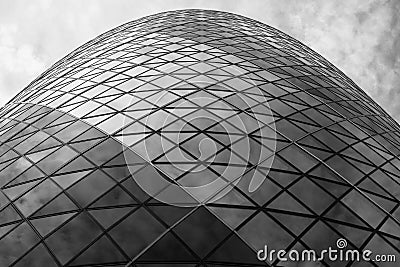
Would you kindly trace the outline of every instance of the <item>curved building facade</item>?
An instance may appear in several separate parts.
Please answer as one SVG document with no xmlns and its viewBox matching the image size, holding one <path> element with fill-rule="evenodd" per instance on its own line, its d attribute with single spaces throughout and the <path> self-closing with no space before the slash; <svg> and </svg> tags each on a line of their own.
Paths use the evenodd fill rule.
<svg viewBox="0 0 400 267">
<path fill-rule="evenodd" d="M 262 262 L 256 254 L 267 245 L 271 250 L 320 250 L 338 247 L 337 239 L 345 242 L 345 249 L 370 250 L 375 254 L 391 254 L 400 259 L 400 127 L 390 116 L 343 73 L 318 54 L 290 36 L 260 22 L 230 13 L 199 10 L 183 10 L 162 13 L 138 19 L 106 32 L 67 55 L 30 84 L 0 110 L 0 266 L 303 266 L 394 266 L 389 263 L 338 261 L 323 259 L 319 262 L 283 262 L 275 256 Z"/>
</svg>

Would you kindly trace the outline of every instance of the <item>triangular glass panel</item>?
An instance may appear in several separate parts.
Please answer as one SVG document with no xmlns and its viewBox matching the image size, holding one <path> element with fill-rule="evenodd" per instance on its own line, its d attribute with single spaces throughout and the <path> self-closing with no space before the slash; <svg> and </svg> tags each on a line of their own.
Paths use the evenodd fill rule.
<svg viewBox="0 0 400 267">
<path fill-rule="evenodd" d="M 40 244 L 37 246 L 31 251 L 26 255 L 25 255 L 14 265 L 13 263 L 13 266 L 21 267 L 32 266 L 32 263 L 38 264 L 37 266 L 55 267 L 59 266 L 56 262 L 52 257 L 49 252 L 43 244 Z"/>
<path fill-rule="evenodd" d="M 62 264 L 64 265 L 76 255 L 81 250 L 87 246 L 92 242 L 102 233 L 99 227 L 86 212 L 83 212 L 62 226 L 59 230 L 55 232 L 45 240 L 47 245 Z M 65 240 L 65 233 L 73 233 L 72 237 Z M 68 250 L 64 249 L 68 246 Z"/>
<path fill-rule="evenodd" d="M 109 232 L 110 235 L 129 256 L 133 258 L 137 256 L 139 252 L 148 246 L 158 238 L 166 229 L 152 216 L 143 208 L 140 208 L 117 225 L 112 228 Z M 131 238 L 126 238 L 129 236 Z"/>
<path fill-rule="evenodd" d="M 61 214 L 56 215 L 48 217 L 39 218 L 37 219 L 32 219 L 31 222 L 32 224 L 36 229 L 42 236 L 45 236 L 51 232 L 67 220 L 76 214 L 74 211 L 73 213 Z"/>
<path fill-rule="evenodd" d="M 289 214 L 276 212 L 272 213 L 271 211 L 270 216 L 275 218 L 276 219 L 284 226 L 288 229 L 295 235 L 300 235 L 314 220 L 314 219 L 310 217 L 306 217 L 298 216 L 293 214 Z"/>
<path fill-rule="evenodd" d="M 199 257 L 202 258 L 206 256 L 218 243 L 222 241 L 228 236 L 231 231 L 227 226 L 214 215 L 209 211 L 205 208 L 199 208 L 177 226 L 173 229 Z"/>
<path fill-rule="evenodd" d="M 322 215 L 327 218 L 348 223 L 349 224 L 354 224 L 363 227 L 367 227 L 365 223 L 358 218 L 354 213 L 348 210 L 350 209 L 342 204 L 343 203 L 337 202 L 326 214 Z"/>
<path fill-rule="evenodd" d="M 93 244 L 86 250 L 71 262 L 67 265 L 72 266 L 95 266 L 99 264 L 104 265 L 110 264 L 115 267 L 114 263 L 124 262 L 126 259 L 119 250 L 119 249 L 115 247 L 111 241 L 105 236 L 103 236 Z"/>
<path fill-rule="evenodd" d="M 135 209 L 137 207 L 127 207 L 123 208 L 108 208 L 102 209 L 90 210 L 89 213 L 106 229 L 119 220 L 127 214 Z"/>
<path fill-rule="evenodd" d="M 137 205 L 137 202 L 120 187 L 120 186 L 116 186 L 110 190 L 105 194 L 102 196 L 92 204 L 88 207 L 95 208 L 111 206 L 131 205 Z"/>
<path fill-rule="evenodd" d="M 212 254 L 205 259 L 211 261 L 233 262 L 242 264 L 242 266 L 250 265 L 250 266 L 254 264 L 256 266 L 262 264 L 257 258 L 256 251 L 251 248 L 242 240 L 235 234 L 232 234 L 229 239 L 225 240 L 223 244 L 214 251 L 213 250 Z"/>
<path fill-rule="evenodd" d="M 301 213 L 310 214 L 312 213 L 307 209 L 295 199 L 290 195 L 287 192 L 283 191 L 280 195 L 267 206 L 269 208 L 281 210 L 285 211 L 289 211 L 297 213 Z"/>
<path fill-rule="evenodd" d="M 59 170 L 56 174 L 60 174 L 64 173 L 81 171 L 94 168 L 95 166 L 89 162 L 89 161 L 82 157 L 78 157 Z"/>
<path fill-rule="evenodd" d="M 157 262 L 161 263 L 166 262 L 182 262 L 197 261 L 200 259 L 191 253 L 171 232 L 170 232 L 165 235 L 152 246 L 146 250 L 146 252 L 137 259 L 138 262 L 145 261 Z"/>
<path fill-rule="evenodd" d="M 32 217 L 41 216 L 45 216 L 64 212 L 73 211 L 77 210 L 79 208 L 64 194 L 60 194 L 55 198 L 51 201 L 42 207 L 32 215 L 30 216 Z"/>
<path fill-rule="evenodd" d="M 58 176 L 54 176 L 52 177 L 54 181 L 58 184 L 64 189 L 68 188 L 69 186 L 78 181 L 83 177 L 89 173 L 91 171 L 83 171 L 81 172 L 76 172 L 68 174 Z"/>
</svg>

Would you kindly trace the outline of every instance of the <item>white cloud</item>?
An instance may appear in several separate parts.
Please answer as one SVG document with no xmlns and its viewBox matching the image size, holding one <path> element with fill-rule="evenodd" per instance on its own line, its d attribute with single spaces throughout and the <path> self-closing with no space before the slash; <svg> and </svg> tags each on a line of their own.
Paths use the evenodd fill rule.
<svg viewBox="0 0 400 267">
<path fill-rule="evenodd" d="M 1 61 L 0 68 L 0 105 L 2 105 L 14 94 L 19 90 L 15 88 L 21 89 L 34 78 L 44 70 L 46 65 L 44 63 L 40 58 L 36 56 L 31 45 L 25 44 L 21 45 L 17 45 L 15 41 L 15 35 L 19 28 L 15 25 L 0 25 L 0 57 Z"/>
</svg>

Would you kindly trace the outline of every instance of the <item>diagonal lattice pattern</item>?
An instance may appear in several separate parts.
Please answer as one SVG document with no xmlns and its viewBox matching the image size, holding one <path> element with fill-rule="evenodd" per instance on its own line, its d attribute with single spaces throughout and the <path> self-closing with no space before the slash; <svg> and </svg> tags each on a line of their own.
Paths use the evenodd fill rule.
<svg viewBox="0 0 400 267">
<path fill-rule="evenodd" d="M 273 249 L 324 249 L 335 244 L 338 237 L 347 238 L 349 248 L 369 249 L 377 253 L 395 254 L 400 260 L 400 126 L 343 73 L 315 52 L 284 33 L 254 20 L 223 12 L 194 10 L 183 10 L 157 14 L 127 23 L 101 35 L 69 54 L 40 76 L 0 110 L 0 266 L 278 266 L 280 261 L 259 262 L 255 252 L 266 244 Z M 204 179 L 210 182 L 225 172 L 227 158 L 235 156 L 237 166 L 246 168 L 243 176 L 265 177 L 258 189 L 250 193 L 237 184 L 225 196 L 204 205 L 184 208 L 166 204 L 146 194 L 133 178 L 158 175 L 154 166 L 168 173 L 173 163 L 182 169 L 175 178 L 187 178 L 188 183 L 199 183 L 194 174 L 200 170 Z M 272 165 L 262 166 L 259 161 L 249 161 L 229 145 L 228 137 L 248 138 L 260 157 L 266 159 L 273 153 Z M 216 151 L 202 158 L 191 150 L 190 142 L 204 136 L 216 145 Z M 250 133 L 242 131 L 231 117 L 252 118 L 249 114 L 256 114 L 266 120 Z M 202 111 L 213 114 L 215 120 L 204 126 L 191 122 L 190 114 Z M 334 263 L 323 261 L 324 266 L 379 266 L 373 262 L 351 263 Z M 160 124 L 149 115 L 157 113 L 170 116 L 166 124 Z M 186 156 L 175 162 L 169 157 L 178 147 Z M 164 139 L 166 148 L 161 153 L 151 146 Z M 214 100 L 206 103 L 193 100 L 210 95 Z M 229 114 L 223 118 L 221 104 L 229 105 Z M 141 146 L 147 142 L 150 154 L 144 154 Z M 178 142 L 169 133 L 183 133 Z M 239 97 L 246 100 L 247 105 L 240 105 Z M 176 110 L 183 102 L 186 109 Z M 177 131 L 176 124 L 184 127 Z"/>
</svg>

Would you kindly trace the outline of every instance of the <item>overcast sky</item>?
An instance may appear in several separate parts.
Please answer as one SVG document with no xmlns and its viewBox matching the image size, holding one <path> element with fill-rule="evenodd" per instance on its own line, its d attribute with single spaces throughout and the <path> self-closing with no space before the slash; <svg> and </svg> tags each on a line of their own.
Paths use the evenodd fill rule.
<svg viewBox="0 0 400 267">
<path fill-rule="evenodd" d="M 45 0 L 25 1 L 16 0 L 12 1 L 0 1 L 0 107 L 31 81 L 59 59 L 78 46 L 104 32 L 121 24 L 144 16 L 162 11 L 187 8 L 198 8 L 213 9 L 237 13 L 263 22 L 279 29 L 308 45 L 337 66 L 378 102 L 383 108 L 400 122 L 400 0 L 364 0 L 322 1 L 314 0 L 248 1 L 221 0 L 199 1 L 179 0 L 139 1 L 117 0 Z"/>
</svg>

